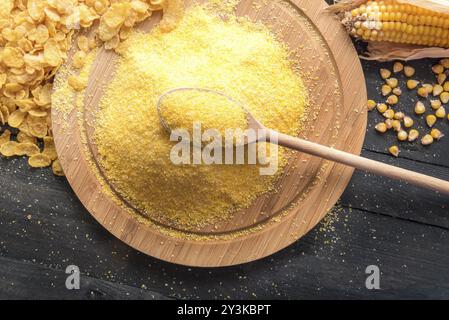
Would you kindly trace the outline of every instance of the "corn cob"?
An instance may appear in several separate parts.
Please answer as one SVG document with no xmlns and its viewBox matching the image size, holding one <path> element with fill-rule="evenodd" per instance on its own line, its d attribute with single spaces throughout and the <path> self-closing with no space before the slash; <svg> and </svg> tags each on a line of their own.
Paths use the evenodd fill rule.
<svg viewBox="0 0 449 320">
<path fill-rule="evenodd" d="M 366 41 L 381 42 L 379 41 L 428 46 L 435 46 L 449 48 L 449 14 L 439 13 L 412 5 L 399 3 L 395 0 L 373 0 L 366 2 L 350 11 L 344 13 L 343 23 L 354 37 L 362 39 Z"/>
</svg>

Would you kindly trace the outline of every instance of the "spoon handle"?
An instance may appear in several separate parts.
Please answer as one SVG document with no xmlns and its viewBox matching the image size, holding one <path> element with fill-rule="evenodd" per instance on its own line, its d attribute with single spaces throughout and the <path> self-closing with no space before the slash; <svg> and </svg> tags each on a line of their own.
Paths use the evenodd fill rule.
<svg viewBox="0 0 449 320">
<path fill-rule="evenodd" d="M 273 130 L 268 130 L 268 138 L 272 137 L 269 141 L 274 142 L 273 137 L 277 137 L 277 144 L 285 147 L 339 163 L 368 172 L 398 180 L 408 182 L 414 185 L 441 192 L 449 195 L 449 182 L 444 180 L 422 174 L 390 165 L 338 150 L 298 138 L 283 134 Z"/>
</svg>

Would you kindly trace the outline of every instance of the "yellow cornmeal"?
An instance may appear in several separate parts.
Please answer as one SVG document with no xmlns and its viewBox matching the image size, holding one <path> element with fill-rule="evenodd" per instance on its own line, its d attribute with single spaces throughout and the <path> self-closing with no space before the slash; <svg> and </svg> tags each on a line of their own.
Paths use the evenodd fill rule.
<svg viewBox="0 0 449 320">
<path fill-rule="evenodd" d="M 175 165 L 170 161 L 169 154 L 175 142 L 169 142 L 169 136 L 159 122 L 156 105 L 160 95 L 171 89 L 182 87 L 209 88 L 222 92 L 245 104 L 249 111 L 266 126 L 291 135 L 297 135 L 305 112 L 306 92 L 300 77 L 289 60 L 289 51 L 272 36 L 266 27 L 258 25 L 241 18 L 224 21 L 201 7 L 195 7 L 187 12 L 177 29 L 169 33 L 163 33 L 157 28 L 149 34 L 133 33 L 118 49 L 121 57 L 114 77 L 106 89 L 100 105 L 95 136 L 95 140 L 100 156 L 100 164 L 107 179 L 124 198 L 151 218 L 176 225 L 186 229 L 196 228 L 226 219 L 236 210 L 250 206 L 257 197 L 273 189 L 280 172 L 273 176 L 260 176 L 259 165 Z M 286 163 L 286 151 L 279 148 L 279 161 L 281 169 Z"/>
<path fill-rule="evenodd" d="M 211 130 L 217 130 L 224 138 L 226 129 L 237 129 L 246 130 L 248 126 L 247 121 L 247 115 L 242 106 L 221 94 L 209 91 L 194 89 L 172 91 L 165 95 L 161 101 L 159 108 L 161 116 L 161 120 L 164 121 L 171 131 L 180 129 L 188 131 L 192 137 L 194 125 L 201 125 L 201 131 Z"/>
</svg>

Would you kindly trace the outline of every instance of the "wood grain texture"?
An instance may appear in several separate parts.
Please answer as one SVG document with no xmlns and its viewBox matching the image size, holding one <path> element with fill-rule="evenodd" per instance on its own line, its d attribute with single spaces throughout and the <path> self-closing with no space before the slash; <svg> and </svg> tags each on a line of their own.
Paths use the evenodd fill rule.
<svg viewBox="0 0 449 320">
<path fill-rule="evenodd" d="M 133 208 L 124 209 L 111 199 L 110 194 L 105 193 L 87 160 L 90 155 L 84 154 L 81 133 L 75 111 L 67 118 L 54 109 L 52 115 L 56 146 L 68 180 L 83 204 L 100 223 L 118 238 L 140 251 L 166 261 L 193 266 L 224 266 L 244 263 L 265 257 L 287 246 L 305 234 L 317 224 L 338 199 L 350 180 L 353 169 L 330 163 L 302 154 L 295 156 L 279 184 L 280 192 L 243 212 L 237 213 L 232 225 L 224 224 L 218 229 L 213 240 L 200 241 L 174 237 L 160 231 L 150 224 L 139 222 L 136 216 L 129 213 Z M 281 34 L 284 41 L 301 57 L 300 64 L 304 73 L 308 75 L 305 79 L 307 86 L 312 90 L 311 113 L 316 117 L 301 135 L 309 140 L 350 152 L 359 154 L 363 141 L 366 124 L 366 91 L 359 61 L 350 41 L 342 27 L 330 14 L 322 12 L 326 6 L 324 2 L 319 3 L 303 0 L 274 2 L 258 12 L 252 10 L 252 1 L 242 1 L 238 10 L 239 14 L 247 14 L 253 19 L 265 22 Z M 93 67 L 93 73 L 110 74 L 114 53 L 100 52 Z M 86 110 L 92 109 L 101 94 L 101 89 L 92 85 L 99 79 L 91 78 L 87 91 Z M 242 228 L 247 229 L 254 226 L 254 220 L 262 228 L 257 232 L 233 237 L 229 241 L 229 235 Z M 276 217 L 275 222 L 266 224 L 266 217 L 260 217 L 260 205 L 269 207 L 271 217 Z M 278 215 L 281 209 L 299 198 L 301 199 L 288 214 Z M 187 235 L 192 231 L 180 230 Z M 63 131 L 63 123 L 69 126 Z M 297 167 L 294 162 L 303 164 Z M 287 27 L 289 21 L 292 29 Z M 168 229 L 172 226 L 161 226 Z M 148 25 L 154 24 L 153 19 Z"/>
</svg>

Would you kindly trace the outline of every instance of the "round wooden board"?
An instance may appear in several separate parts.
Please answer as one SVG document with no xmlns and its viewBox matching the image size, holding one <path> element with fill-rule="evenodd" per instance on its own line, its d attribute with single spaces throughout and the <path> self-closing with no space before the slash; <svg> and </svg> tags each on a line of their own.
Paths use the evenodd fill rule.
<svg viewBox="0 0 449 320">
<path fill-rule="evenodd" d="M 262 196 L 248 209 L 236 212 L 232 221 L 227 221 L 200 229 L 178 229 L 167 221 L 155 221 L 146 218 L 131 204 L 126 202 L 110 183 L 96 160 L 97 152 L 91 138 L 94 131 L 95 115 L 104 87 L 113 74 L 117 57 L 115 53 L 100 49 L 92 66 L 88 87 L 83 97 L 85 106 L 82 112 L 74 108 L 68 114 L 60 108 L 53 108 L 52 119 L 56 146 L 61 163 L 68 180 L 80 200 L 97 221 L 118 238 L 137 250 L 160 259 L 182 265 L 212 267 L 234 265 L 256 260 L 281 250 L 301 237 L 314 227 L 336 203 L 349 182 L 353 169 L 299 153 L 294 155 L 277 185 L 278 192 Z M 309 114 L 307 125 L 301 134 L 304 138 L 356 154 L 360 153 L 366 131 L 366 91 L 364 78 L 358 57 L 346 32 L 332 15 L 324 10 L 327 6 L 324 2 L 304 0 L 283 1 L 241 0 L 236 13 L 264 23 L 288 45 L 310 91 Z M 147 32 L 161 19 L 157 14 L 140 26 Z M 59 72 L 56 83 L 66 82 L 67 73 Z M 72 51 L 67 62 L 68 68 L 71 62 Z"/>
</svg>

